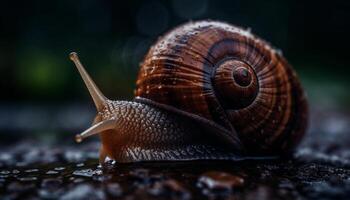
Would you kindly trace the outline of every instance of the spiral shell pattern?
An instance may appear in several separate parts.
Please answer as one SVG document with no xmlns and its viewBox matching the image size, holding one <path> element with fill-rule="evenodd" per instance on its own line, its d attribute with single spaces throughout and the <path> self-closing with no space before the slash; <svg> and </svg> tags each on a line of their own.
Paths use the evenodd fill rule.
<svg viewBox="0 0 350 200">
<path fill-rule="evenodd" d="M 198 116 L 213 121 L 231 131 L 237 133 L 247 153 L 257 155 L 275 154 L 292 150 L 300 141 L 306 130 L 308 111 L 307 102 L 302 88 L 295 72 L 283 57 L 266 42 L 247 31 L 235 26 L 225 23 L 213 21 L 200 21 L 185 24 L 174 29 L 158 40 L 156 44 L 152 46 L 141 65 L 136 85 L 135 96 L 145 98 Z"/>
</svg>

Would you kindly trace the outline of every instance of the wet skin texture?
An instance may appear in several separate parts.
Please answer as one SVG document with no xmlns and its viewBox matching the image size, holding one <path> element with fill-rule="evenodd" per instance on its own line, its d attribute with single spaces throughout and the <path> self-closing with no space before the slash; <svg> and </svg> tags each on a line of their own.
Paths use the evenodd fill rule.
<svg viewBox="0 0 350 200">
<path fill-rule="evenodd" d="M 168 112 L 150 105 L 135 102 L 121 101 L 109 101 L 103 111 L 99 114 L 102 120 L 116 118 L 116 129 L 105 131 L 101 133 L 101 137 L 102 145 L 100 151 L 100 156 L 101 162 L 107 156 L 119 162 L 155 161 L 188 160 L 218 159 L 225 160 L 235 160 L 242 159 L 237 151 L 215 138 L 216 135 L 206 131 L 195 121 L 177 114 Z"/>
</svg>

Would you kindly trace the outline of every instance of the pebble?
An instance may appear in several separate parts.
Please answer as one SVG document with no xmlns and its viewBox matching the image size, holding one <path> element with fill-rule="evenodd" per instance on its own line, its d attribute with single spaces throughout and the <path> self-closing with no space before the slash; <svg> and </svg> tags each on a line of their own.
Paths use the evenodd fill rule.
<svg viewBox="0 0 350 200">
<path fill-rule="evenodd" d="M 34 172 L 38 172 L 40 170 L 38 169 L 27 169 L 29 170 L 25 170 L 25 172 L 30 173 Z"/>
<path fill-rule="evenodd" d="M 244 184 L 244 180 L 242 177 L 223 172 L 217 171 L 210 171 L 201 175 L 198 180 L 197 185 L 200 189 L 201 188 L 204 194 L 215 193 L 229 193 L 238 188 L 241 188 Z"/>
<path fill-rule="evenodd" d="M 0 174 L 5 175 L 12 173 L 11 172 L 7 170 L 2 170 L 1 172 L 0 170 Z"/>
<path fill-rule="evenodd" d="M 57 167 L 53 169 L 57 171 L 61 171 L 65 170 L 65 167 Z"/>
<path fill-rule="evenodd" d="M 77 165 L 76 163 L 76 167 L 82 167 L 86 164 L 82 163 L 78 163 Z"/>
<path fill-rule="evenodd" d="M 49 175 L 55 174 L 58 174 L 59 172 L 51 170 L 50 170 L 45 173 Z"/>
<path fill-rule="evenodd" d="M 84 179 L 82 178 L 75 178 L 71 179 L 73 182 L 74 183 L 80 183 L 84 182 Z"/>
</svg>

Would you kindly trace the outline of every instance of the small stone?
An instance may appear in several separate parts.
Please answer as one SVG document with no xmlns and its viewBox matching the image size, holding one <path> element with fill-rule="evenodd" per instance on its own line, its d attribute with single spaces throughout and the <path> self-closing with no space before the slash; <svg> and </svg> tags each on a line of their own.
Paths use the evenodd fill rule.
<svg viewBox="0 0 350 200">
<path fill-rule="evenodd" d="M 82 163 L 78 163 L 77 165 L 76 163 L 76 167 L 82 167 L 86 164 Z"/>
<path fill-rule="evenodd" d="M 6 170 L 2 170 L 1 172 L 0 170 L 0 174 L 5 175 L 7 175 L 11 173 L 10 171 Z"/>
<path fill-rule="evenodd" d="M 58 174 L 59 172 L 51 170 L 50 170 L 45 173 L 49 175 L 55 174 Z"/>
<path fill-rule="evenodd" d="M 216 193 L 229 193 L 233 191 L 234 189 L 242 187 L 244 184 L 244 180 L 242 177 L 230 174 L 223 172 L 215 171 L 212 171 L 202 174 L 198 180 L 197 185 L 198 187 L 203 189 L 203 193 L 206 194 L 213 192 Z"/>
<path fill-rule="evenodd" d="M 40 170 L 38 169 L 29 169 L 24 171 L 27 173 L 38 172 Z"/>
<path fill-rule="evenodd" d="M 65 167 L 57 167 L 55 168 L 54 169 L 54 170 L 59 171 L 61 171 L 65 169 Z"/>
<path fill-rule="evenodd" d="M 80 183 L 84 182 L 84 179 L 82 178 L 74 178 L 71 180 L 75 183 Z"/>
</svg>

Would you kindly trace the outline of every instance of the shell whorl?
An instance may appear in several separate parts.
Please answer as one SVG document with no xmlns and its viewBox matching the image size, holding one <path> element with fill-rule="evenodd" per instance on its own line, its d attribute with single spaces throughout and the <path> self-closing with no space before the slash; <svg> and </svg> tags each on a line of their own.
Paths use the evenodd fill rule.
<svg viewBox="0 0 350 200">
<path fill-rule="evenodd" d="M 189 113 L 211 120 L 229 130 L 236 131 L 245 148 L 249 153 L 260 154 L 272 153 L 278 151 L 289 151 L 298 143 L 304 134 L 307 121 L 307 105 L 303 90 L 294 71 L 282 56 L 265 42 L 247 31 L 226 23 L 211 21 L 201 21 L 197 22 L 191 22 L 178 27 L 166 34 L 150 49 L 141 66 L 136 84 L 135 96 L 149 99 L 158 103 L 168 105 Z"/>
</svg>

